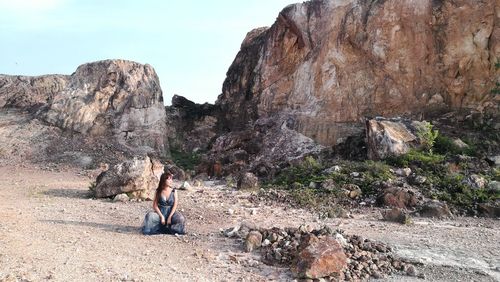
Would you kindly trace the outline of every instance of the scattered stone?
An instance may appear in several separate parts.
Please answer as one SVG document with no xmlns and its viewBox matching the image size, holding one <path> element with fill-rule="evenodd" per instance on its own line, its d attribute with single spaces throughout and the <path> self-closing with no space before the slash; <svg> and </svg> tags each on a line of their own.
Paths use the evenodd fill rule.
<svg viewBox="0 0 500 282">
<path fill-rule="evenodd" d="M 402 210 L 398 208 L 393 208 L 393 209 L 386 211 L 383 212 L 383 219 L 387 221 L 400 223 L 403 224 L 407 224 L 411 223 L 411 219 L 409 215 L 407 214 Z"/>
<path fill-rule="evenodd" d="M 282 229 L 278 228 L 251 230 L 244 238 L 245 249 L 255 251 L 257 247 L 262 256 L 262 261 L 268 265 L 290 266 L 297 277 L 303 279 L 327 279 L 325 281 L 342 279 L 347 280 L 366 280 L 372 277 L 377 279 L 384 278 L 388 275 L 397 271 L 402 271 L 406 273 L 409 264 L 402 261 L 391 253 L 392 249 L 383 243 L 371 241 L 360 236 L 344 234 L 342 230 L 334 231 L 327 226 L 320 229 L 313 229 L 306 225 L 302 225 L 298 228 L 288 228 Z M 345 261 L 336 256 L 344 257 Z M 239 233 L 232 230 L 233 233 Z"/>
<path fill-rule="evenodd" d="M 469 145 L 464 142 L 460 139 L 459 138 L 455 138 L 453 141 L 453 143 L 457 148 L 461 149 L 465 149 L 469 147 Z"/>
<path fill-rule="evenodd" d="M 125 202 L 129 201 L 129 196 L 128 198 L 127 194 L 123 193 L 121 194 L 119 194 L 114 197 L 113 201 L 116 202 Z"/>
<path fill-rule="evenodd" d="M 245 242 L 245 248 L 247 252 L 251 252 L 256 249 L 260 247 L 262 242 L 262 235 L 259 231 L 253 230 L 254 231 L 250 231 L 247 236 Z"/>
<path fill-rule="evenodd" d="M 488 191 L 492 192 L 497 194 L 500 193 L 500 182 L 498 181 L 491 181 L 488 185 L 487 187 Z"/>
<path fill-rule="evenodd" d="M 253 173 L 247 172 L 245 173 L 243 173 L 240 177 L 237 184 L 237 188 L 241 190 L 253 189 L 257 189 L 259 188 L 258 179 Z"/>
<path fill-rule="evenodd" d="M 318 183 L 314 182 L 310 182 L 308 187 L 311 189 L 317 189 L 318 185 Z"/>
<path fill-rule="evenodd" d="M 472 175 L 471 175 L 465 180 L 465 184 L 466 184 L 472 188 L 476 189 L 480 189 L 485 187 L 486 183 L 486 180 L 482 177 L 478 175 L 474 174 Z"/>
<path fill-rule="evenodd" d="M 405 272 L 410 276 L 415 277 L 417 276 L 417 272 L 415 267 L 412 265 L 406 265 L 405 270 Z"/>
<path fill-rule="evenodd" d="M 496 155 L 498 156 L 491 156 L 487 157 L 487 160 L 493 165 L 497 167 L 499 167 L 500 165 L 500 155 Z"/>
<path fill-rule="evenodd" d="M 410 180 L 410 181 L 413 185 L 414 184 L 420 185 L 425 183 L 427 181 L 427 177 L 419 175 L 417 175 L 413 177 Z"/>
<path fill-rule="evenodd" d="M 321 183 L 321 189 L 327 191 L 334 191 L 336 188 L 336 184 L 334 180 L 330 178 Z"/>
<path fill-rule="evenodd" d="M 180 187 L 178 188 L 181 190 L 192 191 L 193 189 L 193 188 L 189 183 L 188 181 L 183 181 Z"/>
<path fill-rule="evenodd" d="M 342 188 L 345 192 L 346 195 L 352 199 L 354 199 L 359 197 L 362 195 L 362 191 L 359 186 L 358 186 L 354 184 L 346 184 L 342 186 Z"/>
<path fill-rule="evenodd" d="M 338 165 L 334 165 L 336 166 L 333 166 L 323 171 L 323 174 L 331 174 L 336 172 L 340 172 L 341 171 L 341 167 Z"/>
<path fill-rule="evenodd" d="M 400 168 L 395 171 L 396 175 L 404 177 L 407 177 L 411 175 L 412 171 L 410 168 Z"/>
</svg>

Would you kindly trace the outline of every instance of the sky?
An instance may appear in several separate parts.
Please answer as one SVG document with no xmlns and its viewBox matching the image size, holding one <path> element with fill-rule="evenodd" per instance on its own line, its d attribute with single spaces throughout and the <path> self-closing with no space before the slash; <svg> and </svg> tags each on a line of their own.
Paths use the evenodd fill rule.
<svg viewBox="0 0 500 282">
<path fill-rule="evenodd" d="M 257 27 L 271 26 L 282 9 L 288 5 L 297 2 L 288 0 L 145 0 L 139 1 L 114 0 L 0 0 L 0 74 L 21 75 L 72 74 L 80 64 L 107 59 L 124 59 L 152 65 L 160 78 L 165 104 L 169 105 L 173 94 L 181 95 L 197 103 L 214 103 L 217 97 L 222 91 L 222 86 L 227 70 L 234 59 L 247 32 Z"/>
</svg>

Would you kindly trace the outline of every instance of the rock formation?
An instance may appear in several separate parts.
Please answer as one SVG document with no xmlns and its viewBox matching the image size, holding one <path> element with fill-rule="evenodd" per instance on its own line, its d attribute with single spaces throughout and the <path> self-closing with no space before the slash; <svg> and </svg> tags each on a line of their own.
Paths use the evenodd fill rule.
<svg viewBox="0 0 500 282">
<path fill-rule="evenodd" d="M 315 0 L 287 6 L 280 14 L 272 27 L 256 29 L 249 33 L 243 42 L 240 51 L 228 71 L 223 90 L 216 103 L 221 109 L 223 128 L 232 131 L 248 129 L 256 120 L 273 119 L 278 127 L 286 123 L 286 127 L 306 136 L 323 145 L 334 145 L 363 130 L 363 121 L 366 116 L 417 116 L 432 108 L 458 108 L 465 107 L 483 110 L 489 108 L 498 109 L 498 98 L 490 92 L 499 73 L 495 66 L 500 54 L 500 1 L 452 0 L 427 0 L 417 1 Z"/>
<path fill-rule="evenodd" d="M 18 108 L 29 111 L 35 117 L 55 126 L 91 137 L 106 136 L 110 141 L 114 141 L 133 151 L 164 153 L 168 149 L 166 139 L 166 125 L 162 94 L 158 77 L 151 66 L 123 60 L 107 60 L 82 65 L 71 75 L 49 75 L 34 77 L 0 75 L 0 107 Z"/>
<path fill-rule="evenodd" d="M 125 193 L 127 193 L 133 198 L 153 200 L 155 191 L 158 185 L 160 177 L 163 172 L 163 165 L 156 160 L 152 160 L 147 156 L 143 158 L 135 158 L 115 165 L 108 170 L 101 173 L 97 178 L 95 187 L 92 188 L 93 193 L 96 198 L 100 198 L 109 197 Z"/>
<path fill-rule="evenodd" d="M 217 117 L 218 113 L 217 108 L 213 105 L 208 103 L 202 104 L 197 104 L 179 95 L 172 96 L 171 106 L 166 106 L 167 122 L 167 130 L 169 139 L 169 143 L 172 149 L 189 152 L 198 151 L 207 151 L 216 135 Z"/>
</svg>

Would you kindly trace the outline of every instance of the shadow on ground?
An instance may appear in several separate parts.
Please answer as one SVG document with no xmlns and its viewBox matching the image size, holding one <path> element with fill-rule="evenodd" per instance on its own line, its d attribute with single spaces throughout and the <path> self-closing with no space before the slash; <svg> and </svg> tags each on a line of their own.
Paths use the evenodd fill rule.
<svg viewBox="0 0 500 282">
<path fill-rule="evenodd" d="M 85 226 L 104 230 L 104 231 L 117 233 L 128 234 L 141 234 L 140 227 L 136 226 L 127 226 L 121 225 L 107 224 L 91 222 L 76 221 L 66 220 L 39 220 L 42 222 L 54 224 L 68 225 L 77 226 Z"/>
<path fill-rule="evenodd" d="M 91 193 L 89 190 L 85 190 L 69 189 L 59 188 L 61 189 L 52 189 L 45 191 L 42 192 L 42 194 L 53 197 L 71 198 L 80 199 L 86 199 L 91 198 Z"/>
</svg>

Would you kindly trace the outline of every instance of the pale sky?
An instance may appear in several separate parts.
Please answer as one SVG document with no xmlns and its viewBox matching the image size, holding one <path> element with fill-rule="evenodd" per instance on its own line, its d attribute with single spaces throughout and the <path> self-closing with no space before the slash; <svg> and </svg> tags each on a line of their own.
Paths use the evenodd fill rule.
<svg viewBox="0 0 500 282">
<path fill-rule="evenodd" d="M 0 0 L 0 74 L 21 75 L 72 74 L 79 65 L 89 62 L 108 59 L 124 59 L 152 65 L 160 77 L 165 103 L 169 105 L 173 94 L 178 94 L 198 103 L 208 102 L 213 103 L 221 92 L 225 74 L 237 53 L 246 33 L 254 28 L 272 25 L 280 11 L 289 4 L 297 2 L 288 0 L 181 0 L 148 0 L 138 1 L 116 0 Z"/>
</svg>

